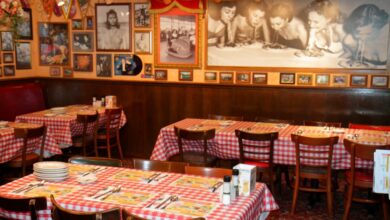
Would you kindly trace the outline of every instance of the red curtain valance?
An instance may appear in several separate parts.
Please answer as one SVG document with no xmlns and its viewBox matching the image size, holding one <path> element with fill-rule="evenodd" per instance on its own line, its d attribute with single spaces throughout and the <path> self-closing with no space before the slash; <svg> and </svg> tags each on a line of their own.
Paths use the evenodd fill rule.
<svg viewBox="0 0 390 220">
<path fill-rule="evenodd" d="M 205 1 L 207 0 L 151 0 L 151 4 L 150 11 L 152 13 L 162 13 L 166 12 L 170 10 L 174 7 L 177 7 L 182 10 L 186 12 L 193 13 L 203 13 L 205 8 Z"/>
</svg>

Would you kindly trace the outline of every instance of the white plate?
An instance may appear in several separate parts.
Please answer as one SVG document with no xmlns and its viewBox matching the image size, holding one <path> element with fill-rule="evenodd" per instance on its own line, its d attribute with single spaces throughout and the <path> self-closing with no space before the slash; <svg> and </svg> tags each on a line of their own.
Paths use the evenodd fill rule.
<svg viewBox="0 0 390 220">
<path fill-rule="evenodd" d="M 64 107 L 55 107 L 50 109 L 52 111 L 65 111 L 66 108 Z"/>
<path fill-rule="evenodd" d="M 43 180 L 51 182 L 60 182 L 65 180 L 69 177 L 68 176 L 64 177 L 55 177 L 51 178 L 49 177 L 41 178 L 43 177 L 38 177 L 36 176 L 37 179 Z"/>
<path fill-rule="evenodd" d="M 43 161 L 45 162 L 40 162 L 34 163 L 33 167 L 34 169 L 49 170 L 67 169 L 68 167 L 67 163 L 55 161 Z"/>
<path fill-rule="evenodd" d="M 66 173 L 52 173 L 48 174 L 44 173 L 34 172 L 33 174 L 38 177 L 47 178 L 45 177 L 52 178 L 64 177 L 68 176 L 68 175 L 67 171 Z"/>
</svg>

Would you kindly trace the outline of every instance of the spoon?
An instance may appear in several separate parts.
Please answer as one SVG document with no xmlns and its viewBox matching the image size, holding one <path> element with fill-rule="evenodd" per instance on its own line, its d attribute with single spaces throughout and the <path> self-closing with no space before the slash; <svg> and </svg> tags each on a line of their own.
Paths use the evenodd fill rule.
<svg viewBox="0 0 390 220">
<path fill-rule="evenodd" d="M 163 209 L 164 209 L 172 203 L 179 200 L 178 196 L 174 195 L 172 196 L 171 196 L 168 202 L 162 207 L 160 208 Z"/>
</svg>

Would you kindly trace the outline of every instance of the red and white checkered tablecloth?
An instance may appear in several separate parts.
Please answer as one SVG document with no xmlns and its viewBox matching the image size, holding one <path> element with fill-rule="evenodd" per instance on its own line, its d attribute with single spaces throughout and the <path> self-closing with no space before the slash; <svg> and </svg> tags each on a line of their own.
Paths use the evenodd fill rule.
<svg viewBox="0 0 390 220">
<path fill-rule="evenodd" d="M 0 129 L 0 164 L 7 162 L 19 156 L 22 154 L 23 140 L 20 138 L 15 138 L 14 134 L 14 130 L 12 126 L 16 126 L 20 123 L 9 122 L 9 126 L 4 127 Z M 47 131 L 44 146 L 44 157 L 48 157 L 55 154 L 62 154 L 61 150 L 58 145 L 52 133 L 48 132 Z M 28 141 L 27 153 L 37 152 L 38 154 L 41 144 L 41 138 L 36 138 Z"/>
<path fill-rule="evenodd" d="M 72 137 L 82 134 L 82 124 L 76 121 L 77 113 L 81 111 L 94 111 L 98 110 L 99 114 L 99 125 L 104 125 L 105 119 L 105 108 L 96 108 L 91 106 L 85 105 L 73 105 L 65 107 L 65 113 L 54 113 L 50 109 L 42 111 L 20 115 L 16 117 L 16 121 L 23 122 L 33 123 L 38 124 L 46 124 L 48 131 L 53 134 L 57 143 L 63 147 L 67 147 L 72 145 Z M 126 122 L 126 116 L 122 110 L 120 126 L 122 127 Z"/>
<path fill-rule="evenodd" d="M 94 183 L 81 185 L 77 182 L 75 174 L 72 174 L 66 181 L 55 183 L 46 182 L 44 187 L 63 187 L 72 188 L 72 191 L 62 195 L 63 196 L 56 195 L 56 189 L 51 189 L 54 193 L 54 195 L 59 204 L 65 208 L 76 211 L 93 212 L 118 207 L 148 219 L 187 219 L 195 216 L 185 215 L 166 209 L 154 209 L 146 207 L 150 204 L 159 202 L 158 198 L 165 195 L 177 195 L 180 201 L 191 201 L 197 203 L 205 203 L 212 204 L 213 208 L 204 216 L 209 220 L 228 219 L 252 220 L 257 219 L 261 216 L 279 208 L 270 192 L 265 184 L 260 183 L 256 183 L 256 189 L 248 196 L 241 196 L 236 199 L 229 205 L 223 205 L 219 199 L 220 195 L 216 192 L 212 192 L 208 189 L 202 188 L 197 188 L 175 184 L 177 180 L 191 176 L 182 174 L 168 173 L 161 172 L 161 175 L 166 177 L 156 183 L 148 183 L 131 179 L 114 178 L 114 176 L 121 172 L 143 172 L 147 177 L 157 172 L 135 170 L 124 168 L 107 167 L 106 169 L 97 173 L 98 180 Z M 135 204 L 125 203 L 121 204 L 111 200 L 95 201 L 90 200 L 86 198 L 109 186 L 117 186 L 121 184 L 120 197 L 124 196 L 129 192 L 145 193 L 148 199 Z M 15 198 L 24 196 L 12 192 L 34 181 L 38 181 L 34 175 L 30 175 L 0 187 L 0 195 Z M 26 213 L 16 213 L 0 209 L 0 216 L 8 217 L 12 216 L 18 219 L 27 219 Z M 39 219 L 51 219 L 50 214 L 51 202 L 48 202 L 48 210 L 38 211 Z M 98 166 L 80 165 L 70 165 L 77 166 L 87 167 L 91 169 Z M 210 178 L 205 179 L 205 181 L 210 180 Z"/>
<path fill-rule="evenodd" d="M 303 135 L 326 135 L 339 136 L 339 142 L 334 148 L 332 164 L 332 169 L 348 169 L 350 166 L 350 154 L 344 149 L 343 142 L 344 138 L 356 139 L 358 142 L 374 144 L 390 144 L 390 136 L 385 132 L 362 130 L 355 129 L 335 128 L 331 129 L 322 127 L 302 126 L 280 126 L 276 124 L 262 123 L 237 121 L 227 126 L 218 125 L 217 122 L 215 127 L 217 130 L 215 138 L 209 142 L 210 148 L 208 152 L 222 159 L 239 159 L 239 149 L 238 140 L 235 135 L 234 130 L 239 129 L 255 128 L 259 132 L 264 132 L 279 131 L 279 137 L 274 144 L 274 163 L 278 164 L 295 165 L 295 146 L 291 139 L 291 134 L 301 130 Z M 152 160 L 167 160 L 172 156 L 179 152 L 177 142 L 177 138 L 174 133 L 173 127 L 175 125 L 182 128 L 190 128 L 202 124 L 206 121 L 212 121 L 203 119 L 192 119 L 188 118 L 167 126 L 161 129 L 154 147 L 151 157 Z M 183 147 L 184 151 L 188 150 L 195 151 L 201 151 L 203 145 L 199 142 L 193 141 L 185 141 Z M 372 168 L 373 164 L 371 161 L 357 160 L 357 166 L 363 168 Z"/>
</svg>

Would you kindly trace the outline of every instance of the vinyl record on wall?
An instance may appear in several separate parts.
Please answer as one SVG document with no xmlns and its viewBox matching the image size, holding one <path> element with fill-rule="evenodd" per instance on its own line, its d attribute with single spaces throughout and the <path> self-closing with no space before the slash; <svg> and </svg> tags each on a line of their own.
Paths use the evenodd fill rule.
<svg viewBox="0 0 390 220">
<path fill-rule="evenodd" d="M 136 55 L 133 55 L 133 61 L 136 65 L 136 66 L 133 71 L 131 75 L 137 75 L 142 71 L 143 65 L 142 61 L 140 57 Z"/>
<path fill-rule="evenodd" d="M 114 56 L 114 63 L 115 75 L 124 75 L 122 76 L 129 75 L 134 76 L 139 74 L 142 70 L 143 66 L 142 60 L 136 55 L 124 54 L 119 54 Z"/>
</svg>

